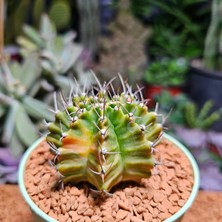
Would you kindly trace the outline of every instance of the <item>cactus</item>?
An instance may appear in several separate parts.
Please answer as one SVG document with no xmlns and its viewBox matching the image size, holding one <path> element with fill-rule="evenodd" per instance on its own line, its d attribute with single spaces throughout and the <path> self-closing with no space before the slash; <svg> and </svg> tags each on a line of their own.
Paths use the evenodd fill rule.
<svg viewBox="0 0 222 222">
<path fill-rule="evenodd" d="M 222 8 L 222 0 L 212 0 L 211 2 L 212 6 L 211 13 L 211 20 L 207 33 L 205 41 L 205 45 L 203 59 L 204 64 L 205 68 L 212 70 L 221 70 L 221 63 L 222 59 L 221 50 L 221 46 L 222 26 L 221 12 Z"/>
<path fill-rule="evenodd" d="M 70 23 L 71 19 L 71 11 L 70 7 L 69 2 L 64 0 L 60 1 L 56 0 L 58 1 L 53 2 L 49 10 L 49 15 L 50 19 L 54 22 L 58 30 L 59 29 L 63 29 L 67 27 Z"/>
<path fill-rule="evenodd" d="M 122 181 L 133 181 L 138 182 L 143 178 L 150 177 L 152 168 L 158 163 L 153 156 L 154 147 L 159 143 L 162 135 L 162 123 L 157 123 L 158 115 L 156 110 L 152 112 L 147 109 L 146 102 L 142 96 L 140 88 L 133 94 L 130 86 L 122 80 L 121 75 L 120 77 L 123 87 L 123 92 L 117 95 L 110 82 L 102 86 L 98 81 L 99 89 L 96 96 L 92 90 L 92 94 L 85 93 L 83 89 L 80 93 L 76 92 L 74 96 L 70 96 L 67 101 L 61 94 L 61 100 L 64 110 L 60 112 L 55 95 L 55 121 L 47 124 L 49 132 L 46 139 L 55 155 L 54 162 L 56 169 L 61 177 L 62 184 L 70 182 L 76 184 L 80 182 L 89 182 L 98 193 L 109 193 L 113 187 Z M 109 87 L 112 89 L 113 97 L 111 94 Z"/>
</svg>

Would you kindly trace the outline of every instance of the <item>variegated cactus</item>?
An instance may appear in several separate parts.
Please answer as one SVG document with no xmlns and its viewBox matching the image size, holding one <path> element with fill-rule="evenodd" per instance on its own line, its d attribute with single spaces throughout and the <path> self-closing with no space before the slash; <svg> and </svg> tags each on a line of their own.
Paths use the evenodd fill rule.
<svg viewBox="0 0 222 222">
<path fill-rule="evenodd" d="M 112 86 L 111 82 L 102 86 L 97 80 L 99 88 L 97 95 L 92 91 L 91 95 L 83 91 L 75 94 L 71 94 L 67 101 L 61 96 L 64 109 L 63 111 L 58 110 L 57 103 L 55 100 L 55 121 L 51 123 L 47 123 L 49 133 L 46 138 L 56 156 L 54 159 L 56 168 L 61 176 L 61 180 L 65 183 L 69 182 L 78 183 L 84 181 L 89 182 L 98 192 L 107 193 L 117 184 L 123 181 L 133 181 L 138 182 L 143 178 L 148 178 L 151 174 L 151 170 L 154 166 L 156 162 L 152 154 L 155 146 L 161 138 L 163 126 L 157 122 L 157 111 L 149 112 L 139 87 L 137 92 L 133 93 L 130 86 L 122 80 L 121 75 L 120 77 L 123 87 L 123 92 L 117 95 Z"/>
</svg>

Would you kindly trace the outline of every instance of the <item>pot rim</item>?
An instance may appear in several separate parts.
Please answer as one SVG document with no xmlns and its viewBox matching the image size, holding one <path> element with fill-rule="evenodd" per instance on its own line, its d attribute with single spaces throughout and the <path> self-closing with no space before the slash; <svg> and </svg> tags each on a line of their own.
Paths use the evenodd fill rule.
<svg viewBox="0 0 222 222">
<path fill-rule="evenodd" d="M 189 160 L 193 170 L 194 180 L 193 188 L 189 197 L 185 204 L 176 213 L 169 218 L 164 221 L 165 222 L 171 222 L 175 221 L 184 215 L 184 214 L 191 206 L 194 201 L 194 200 L 197 195 L 199 189 L 200 179 L 199 169 L 197 164 L 194 158 L 188 149 L 182 144 L 171 136 L 165 133 L 164 134 L 164 138 L 165 138 L 175 144 L 178 148 L 182 150 Z M 18 173 L 18 181 L 20 192 L 21 192 L 23 197 L 28 204 L 32 211 L 40 217 L 49 222 L 58 222 L 58 221 L 54 219 L 47 214 L 42 211 L 32 200 L 30 196 L 28 194 L 25 186 L 24 179 L 24 172 L 26 164 L 26 162 L 32 152 L 41 141 L 43 141 L 44 137 L 41 137 L 32 144 L 24 154 L 20 162 Z"/>
<path fill-rule="evenodd" d="M 197 67 L 191 64 L 190 67 L 190 72 L 194 71 L 195 73 L 195 75 L 203 76 L 203 77 L 211 79 L 216 79 L 221 81 L 222 79 L 222 73 L 219 71 L 212 70 L 206 69 L 202 67 Z"/>
</svg>

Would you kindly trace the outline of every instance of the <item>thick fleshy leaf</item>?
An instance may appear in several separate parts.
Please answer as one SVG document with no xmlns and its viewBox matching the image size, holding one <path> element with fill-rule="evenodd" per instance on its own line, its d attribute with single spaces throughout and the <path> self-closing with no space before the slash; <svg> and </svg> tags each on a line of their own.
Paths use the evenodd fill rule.
<svg viewBox="0 0 222 222">
<path fill-rule="evenodd" d="M 62 52 L 63 51 L 65 46 L 64 42 L 62 38 L 57 36 L 58 37 L 54 38 L 54 40 L 50 42 L 48 42 L 46 49 L 52 53 L 55 57 L 59 57 L 59 56 Z"/>
<path fill-rule="evenodd" d="M 19 109 L 19 104 L 16 102 L 14 102 L 9 109 L 9 111 L 4 124 L 3 130 L 3 134 L 2 139 L 3 143 L 8 144 L 10 141 L 12 137 L 15 125 L 16 116 Z"/>
<path fill-rule="evenodd" d="M 73 42 L 76 37 L 77 34 L 75 33 L 77 32 L 71 31 L 68 32 L 63 34 L 62 38 L 65 45 L 66 44 L 70 44 L 68 43 Z"/>
<path fill-rule="evenodd" d="M 22 47 L 26 48 L 27 50 L 32 52 L 38 50 L 38 46 L 31 41 L 24 37 L 20 36 L 19 36 L 16 41 L 17 41 L 18 44 Z"/>
<path fill-rule="evenodd" d="M 14 77 L 16 78 L 14 79 L 20 79 L 21 73 L 22 75 L 22 70 L 21 65 L 17 62 L 13 62 L 9 64 L 9 67 L 13 76 Z"/>
<path fill-rule="evenodd" d="M 22 105 L 20 104 L 19 103 L 19 108 L 16 117 L 16 130 L 18 134 L 19 138 L 24 144 L 24 145 L 29 146 L 38 138 L 38 134 L 37 133 L 34 125 L 28 115 L 26 111 Z"/>
<path fill-rule="evenodd" d="M 23 100 L 24 107 L 26 110 L 28 114 L 35 118 L 41 119 L 45 119 L 49 121 L 52 121 L 54 118 L 54 116 L 49 110 L 50 107 L 46 104 L 40 101 L 28 96 L 26 96 Z"/>
<path fill-rule="evenodd" d="M 40 32 L 41 36 L 49 41 L 51 41 L 56 35 L 56 30 L 55 26 L 49 19 L 49 17 L 45 14 L 41 17 L 41 21 Z"/>
<path fill-rule="evenodd" d="M 42 68 L 46 71 L 52 75 L 55 75 L 59 73 L 57 71 L 51 62 L 50 60 L 44 60 L 42 61 L 41 62 Z"/>
<path fill-rule="evenodd" d="M 35 29 L 30 26 L 26 25 L 23 28 L 23 30 L 26 35 L 29 39 L 33 41 L 33 43 L 37 45 L 39 48 L 43 48 L 45 44 L 44 40 L 43 39 Z"/>
<path fill-rule="evenodd" d="M 22 66 L 22 71 L 21 80 L 24 85 L 29 89 L 39 76 L 40 76 L 41 72 L 41 66 L 39 58 L 38 60 L 38 55 L 33 53 L 34 54 L 31 54 L 27 57 Z"/>
<path fill-rule="evenodd" d="M 38 79 L 29 90 L 26 95 L 33 97 L 35 97 L 37 93 L 38 93 L 41 87 L 41 81 L 39 80 Z"/>
<path fill-rule="evenodd" d="M 70 44 L 65 47 L 61 56 L 62 65 L 63 65 L 61 69 L 61 73 L 66 73 L 76 62 L 80 55 L 83 50 L 84 49 L 80 46 L 75 44 Z"/>
<path fill-rule="evenodd" d="M 9 148 L 10 152 L 14 155 L 12 156 L 19 157 L 23 154 L 23 153 L 25 149 L 24 143 L 23 145 L 21 141 L 22 140 L 20 140 L 18 135 L 17 134 L 16 129 L 14 129 L 12 138 L 11 139 L 9 144 Z"/>
<path fill-rule="evenodd" d="M 59 75 L 58 75 L 55 77 L 56 85 L 58 85 L 61 90 L 65 96 L 69 95 L 69 93 L 71 89 L 71 88 L 74 84 L 74 81 L 70 78 Z"/>
</svg>

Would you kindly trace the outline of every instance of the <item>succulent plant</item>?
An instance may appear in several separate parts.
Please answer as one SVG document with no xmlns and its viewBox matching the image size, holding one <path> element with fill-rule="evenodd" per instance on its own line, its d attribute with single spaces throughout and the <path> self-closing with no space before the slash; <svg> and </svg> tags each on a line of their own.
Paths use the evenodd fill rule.
<svg viewBox="0 0 222 222">
<path fill-rule="evenodd" d="M 17 41 L 22 47 L 21 52 L 24 57 L 28 56 L 34 52 L 38 53 L 41 61 L 41 65 L 44 71 L 44 78 L 48 80 L 48 83 L 59 88 L 64 90 L 69 89 L 69 85 L 73 80 L 66 75 L 72 70 L 80 55 L 83 49 L 80 45 L 73 42 L 75 37 L 75 33 L 69 32 L 63 35 L 57 35 L 55 26 L 50 20 L 47 15 L 43 15 L 41 19 L 40 28 L 39 32 L 31 26 L 26 25 L 22 28 L 26 36 L 22 36 L 18 37 Z"/>
<path fill-rule="evenodd" d="M 97 94 L 93 89 L 91 94 L 87 93 L 83 90 L 77 90 L 73 95 L 72 91 L 67 101 L 61 94 L 61 102 L 63 105 L 63 110 L 58 110 L 57 100 L 55 95 L 55 121 L 47 123 L 49 132 L 46 139 L 55 155 L 54 162 L 57 171 L 61 178 L 60 182 L 65 183 L 71 182 L 76 184 L 83 181 L 89 182 L 98 193 L 108 194 L 114 186 L 122 181 L 133 181 L 138 182 L 143 178 L 148 178 L 151 174 L 151 170 L 157 163 L 152 154 L 161 138 L 163 128 L 162 123 L 157 123 L 159 118 L 156 110 L 152 112 L 147 109 L 146 102 L 142 96 L 141 90 L 138 86 L 137 92 L 133 93 L 131 88 L 128 84 L 124 82 L 120 76 L 123 88 L 123 92 L 119 95 L 114 90 L 111 82 L 101 85 L 97 79 L 99 88 Z"/>
<path fill-rule="evenodd" d="M 14 42 L 17 36 L 22 34 L 22 28 L 23 24 L 28 22 L 30 25 L 34 25 L 37 29 L 39 26 L 42 14 L 45 13 L 49 14 L 50 19 L 55 23 L 57 29 L 61 30 L 65 30 L 72 24 L 72 20 L 74 16 L 75 18 L 75 13 L 73 13 L 73 9 L 75 6 L 75 1 L 63 0 L 46 1 L 44 0 L 23 0 L 19 1 L 13 0 L 9 0 L 11 1 L 7 1 L 6 8 L 6 16 L 7 16 L 5 28 L 5 32 L 6 36 L 5 37 L 6 43 L 10 43 Z M 28 12 L 30 13 L 23 13 Z"/>
<path fill-rule="evenodd" d="M 209 100 L 210 101 L 205 102 L 201 109 L 198 112 L 197 109 L 197 105 L 196 107 L 195 103 L 189 102 L 185 105 L 185 117 L 188 127 L 193 128 L 198 128 L 204 130 L 208 129 L 211 125 L 220 119 L 222 114 L 221 109 L 215 111 L 211 113 L 210 112 L 213 105 L 213 101 Z"/>
<path fill-rule="evenodd" d="M 53 118 L 52 113 L 48 110 L 49 106 L 33 97 L 37 91 L 35 86 L 41 71 L 38 59 L 34 55 L 27 58 L 21 66 L 19 63 L 13 63 L 8 67 L 5 61 L 1 61 L 0 64 L 0 120 L 3 124 L 0 128 L 0 142 L 4 145 L 9 147 L 14 155 L 20 155 L 24 150 L 24 148 L 30 146 L 38 137 L 38 131 L 35 126 L 36 121 L 44 119 L 52 120 Z"/>
</svg>

